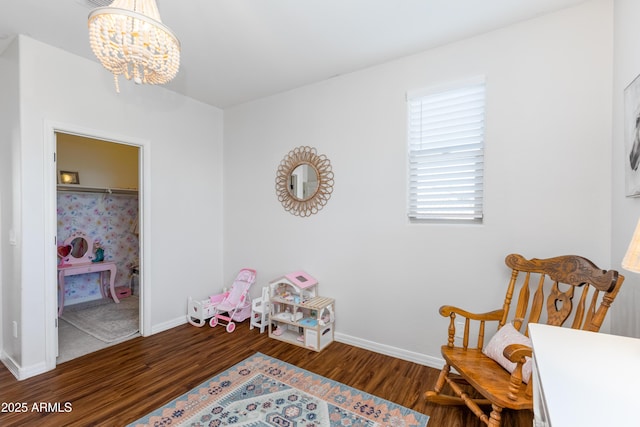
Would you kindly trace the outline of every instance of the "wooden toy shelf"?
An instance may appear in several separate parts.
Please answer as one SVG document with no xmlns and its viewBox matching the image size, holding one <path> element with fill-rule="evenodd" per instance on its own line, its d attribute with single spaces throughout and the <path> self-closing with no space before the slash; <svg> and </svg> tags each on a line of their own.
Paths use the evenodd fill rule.
<svg viewBox="0 0 640 427">
<path fill-rule="evenodd" d="M 270 283 L 269 337 L 319 352 L 334 340 L 335 300 L 331 298 L 316 295 L 315 288 L 299 288 L 285 278 L 281 278 Z"/>
</svg>

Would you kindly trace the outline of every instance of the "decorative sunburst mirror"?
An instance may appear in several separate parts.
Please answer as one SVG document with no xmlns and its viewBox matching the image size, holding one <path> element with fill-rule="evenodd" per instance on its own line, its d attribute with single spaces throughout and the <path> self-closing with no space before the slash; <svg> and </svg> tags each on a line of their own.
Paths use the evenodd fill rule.
<svg viewBox="0 0 640 427">
<path fill-rule="evenodd" d="M 284 157 L 277 169 L 276 182 L 276 191 L 278 199 L 286 210 L 295 216 L 307 217 L 320 211 L 326 204 L 330 198 L 333 190 L 334 177 L 330 161 L 324 154 L 318 155 L 315 147 L 301 146 L 293 149 Z"/>
</svg>

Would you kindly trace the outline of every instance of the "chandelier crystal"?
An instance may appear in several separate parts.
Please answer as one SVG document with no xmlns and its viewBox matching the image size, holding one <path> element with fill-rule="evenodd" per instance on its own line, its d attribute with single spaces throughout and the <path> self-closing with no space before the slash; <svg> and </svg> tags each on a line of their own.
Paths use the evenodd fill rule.
<svg viewBox="0 0 640 427">
<path fill-rule="evenodd" d="M 138 84 L 164 84 L 172 80 L 177 74 L 180 64 L 180 42 L 172 31 L 162 23 L 155 0 L 115 0 L 107 7 L 103 7 L 92 10 L 88 19 L 90 45 L 94 53 L 106 69 L 113 73 L 117 92 L 119 92 L 118 76 L 122 75 Z"/>
</svg>

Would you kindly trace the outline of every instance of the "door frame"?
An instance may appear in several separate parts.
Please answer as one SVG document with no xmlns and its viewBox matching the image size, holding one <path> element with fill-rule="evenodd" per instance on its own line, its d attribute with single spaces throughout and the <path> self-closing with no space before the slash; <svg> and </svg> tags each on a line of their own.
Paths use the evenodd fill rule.
<svg viewBox="0 0 640 427">
<path fill-rule="evenodd" d="M 138 148 L 138 178 L 139 182 L 138 195 L 140 228 L 139 246 L 140 333 L 143 337 L 150 335 L 151 329 L 151 293 L 149 284 L 151 251 L 151 218 L 150 214 L 151 180 L 151 145 L 149 140 L 117 134 L 109 131 L 92 129 L 76 125 L 45 120 L 44 128 L 45 160 L 45 176 L 44 180 L 45 196 L 44 206 L 45 234 L 52 246 L 45 251 L 45 318 L 48 319 L 45 326 L 45 346 L 46 370 L 55 369 L 58 350 L 58 310 L 56 237 L 57 239 L 57 196 L 56 133 L 70 134 L 104 141 L 133 146 Z"/>
</svg>

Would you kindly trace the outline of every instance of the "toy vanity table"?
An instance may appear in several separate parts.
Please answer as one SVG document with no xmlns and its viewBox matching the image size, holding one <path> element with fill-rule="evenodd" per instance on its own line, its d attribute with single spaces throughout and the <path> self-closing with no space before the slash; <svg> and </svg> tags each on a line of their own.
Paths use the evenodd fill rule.
<svg viewBox="0 0 640 427">
<path fill-rule="evenodd" d="M 65 283 L 65 277 L 75 275 L 95 273 L 100 273 L 100 291 L 103 298 L 108 298 L 107 287 L 114 302 L 119 303 L 115 287 L 115 279 L 117 271 L 116 263 L 108 261 L 93 262 L 94 258 L 93 249 L 93 240 L 83 232 L 76 232 L 64 241 L 63 245 L 58 248 L 58 255 L 61 259 L 58 268 L 58 285 L 59 303 L 58 316 L 62 315 L 64 305 Z M 109 279 L 108 284 L 106 278 L 106 273 L 109 273 Z"/>
</svg>

